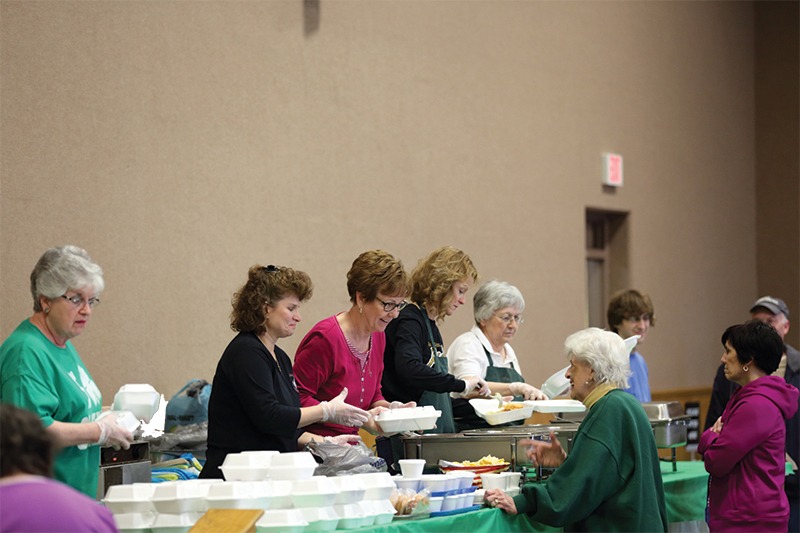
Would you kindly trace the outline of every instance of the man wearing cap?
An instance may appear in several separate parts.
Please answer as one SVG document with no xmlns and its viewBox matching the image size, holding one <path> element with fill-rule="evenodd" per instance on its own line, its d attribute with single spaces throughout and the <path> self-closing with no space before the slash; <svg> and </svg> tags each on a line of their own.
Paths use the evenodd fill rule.
<svg viewBox="0 0 800 533">
<path fill-rule="evenodd" d="M 786 422 L 786 444 L 787 460 L 794 463 L 794 474 L 787 476 L 785 488 L 790 505 L 789 531 L 800 531 L 800 480 L 797 471 L 797 465 L 800 458 L 800 410 Z M 783 300 L 768 295 L 758 299 L 750 309 L 752 318 L 770 324 L 783 339 L 789 330 L 789 309 Z M 705 422 L 705 429 L 713 425 L 721 415 L 729 399 L 739 386 L 724 377 L 724 363 L 718 369 L 713 385 L 711 399 Z M 800 352 L 788 344 L 784 344 L 786 350 L 774 375 L 783 377 L 787 383 L 800 389 Z"/>
</svg>

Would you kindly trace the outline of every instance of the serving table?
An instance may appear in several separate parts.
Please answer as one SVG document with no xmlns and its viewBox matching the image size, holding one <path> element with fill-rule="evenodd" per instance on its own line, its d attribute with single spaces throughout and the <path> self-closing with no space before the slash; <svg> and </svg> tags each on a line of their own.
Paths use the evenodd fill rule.
<svg viewBox="0 0 800 533">
<path fill-rule="evenodd" d="M 451 533 L 455 531 L 469 531 L 473 533 L 518 532 L 556 532 L 564 530 L 536 522 L 523 515 L 511 516 L 498 509 L 490 508 L 483 508 L 478 510 L 456 515 L 410 520 L 396 519 L 386 525 L 350 531 L 397 533 L 427 533 L 432 532 Z M 664 484 L 668 519 L 671 531 L 707 531 L 704 521 L 708 479 L 703 463 L 699 461 L 678 461 L 674 473 L 671 463 L 661 465 L 662 479 Z"/>
</svg>

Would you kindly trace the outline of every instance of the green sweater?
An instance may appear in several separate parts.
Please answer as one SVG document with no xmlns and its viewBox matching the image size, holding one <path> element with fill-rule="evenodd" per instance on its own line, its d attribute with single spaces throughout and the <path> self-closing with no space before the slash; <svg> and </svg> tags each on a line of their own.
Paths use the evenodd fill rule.
<svg viewBox="0 0 800 533">
<path fill-rule="evenodd" d="M 576 433 L 570 453 L 565 460 L 544 483 L 526 485 L 514 499 L 518 512 L 528 514 L 532 519 L 545 524 L 564 527 L 565 531 L 610 531 L 665 532 L 668 528 L 664 493 L 657 450 L 651 425 L 639 402 L 629 393 L 616 389 L 606 394 L 593 405 Z"/>
</svg>

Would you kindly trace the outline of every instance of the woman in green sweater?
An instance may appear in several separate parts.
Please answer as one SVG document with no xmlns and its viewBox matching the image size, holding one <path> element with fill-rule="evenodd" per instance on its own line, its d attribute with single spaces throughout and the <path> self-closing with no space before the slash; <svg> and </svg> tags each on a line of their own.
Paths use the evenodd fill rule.
<svg viewBox="0 0 800 533">
<path fill-rule="evenodd" d="M 570 366 L 565 375 L 571 383 L 571 397 L 584 403 L 588 411 L 576 434 L 568 457 L 553 433 L 549 442 L 529 441 L 523 443 L 530 446 L 527 453 L 533 464 L 557 469 L 544 483 L 526 485 L 520 494 L 512 498 L 500 490 L 487 490 L 485 497 L 488 504 L 512 514 L 527 513 L 533 520 L 570 531 L 668 531 L 666 508 L 657 450 L 649 419 L 638 401 L 624 390 L 630 373 L 627 350 L 620 336 L 597 328 L 590 328 L 570 335 L 564 343 Z"/>
</svg>

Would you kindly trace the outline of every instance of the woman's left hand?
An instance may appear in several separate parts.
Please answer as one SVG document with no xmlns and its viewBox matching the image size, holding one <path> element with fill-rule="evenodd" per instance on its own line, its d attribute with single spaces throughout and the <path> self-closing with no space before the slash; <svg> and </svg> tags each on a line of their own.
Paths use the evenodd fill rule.
<svg viewBox="0 0 800 533">
<path fill-rule="evenodd" d="M 498 508 L 510 514 L 515 515 L 518 513 L 513 498 L 509 496 L 501 489 L 488 489 L 485 494 L 485 500 L 488 506 Z"/>
</svg>

